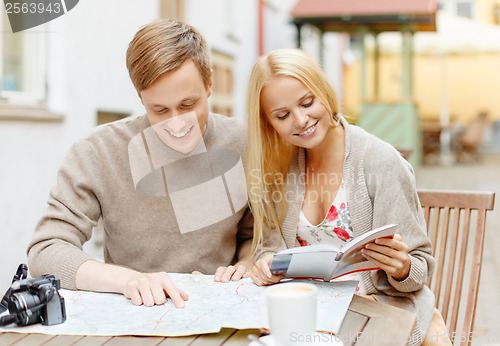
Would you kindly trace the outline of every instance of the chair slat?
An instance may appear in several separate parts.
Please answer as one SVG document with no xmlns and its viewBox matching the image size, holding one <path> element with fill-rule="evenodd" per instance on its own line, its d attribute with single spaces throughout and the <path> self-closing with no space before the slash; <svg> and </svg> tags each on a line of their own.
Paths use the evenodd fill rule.
<svg viewBox="0 0 500 346">
<path fill-rule="evenodd" d="M 445 295 L 443 303 L 442 314 L 445 321 L 448 314 L 452 289 L 455 264 L 457 249 L 459 231 L 460 215 L 460 209 L 455 209 L 454 212 L 453 224 L 451 244 L 449 251 L 448 268 L 446 282 Z M 443 259 L 445 257 L 443 253 L 442 255 Z"/>
<path fill-rule="evenodd" d="M 434 208 L 433 220 L 432 224 L 432 226 L 430 222 L 427 223 L 428 227 L 428 232 L 430 239 L 431 237 L 432 251 L 432 255 L 435 257 L 436 248 L 439 225 L 440 213 L 441 209 L 439 208 Z M 427 285 L 428 285 L 430 288 L 434 277 L 433 275 L 428 281 Z M 436 300 L 436 307 L 437 305 L 437 298 Z"/>
<path fill-rule="evenodd" d="M 425 206 L 424 209 L 424 218 L 428 229 L 429 225 L 429 220 L 430 216 L 431 208 L 430 206 Z"/>
<path fill-rule="evenodd" d="M 448 227 L 449 223 L 450 211 L 449 207 L 445 207 L 444 210 L 442 222 L 440 229 L 441 237 L 439 251 L 439 255 L 437 267 L 437 270 L 435 274 L 435 295 L 436 303 L 440 302 L 440 298 L 442 281 L 444 273 L 444 262 L 445 258 L 444 254 L 446 253 L 446 248 L 448 233 Z"/>
<path fill-rule="evenodd" d="M 436 249 L 437 239 L 439 231 L 439 221 L 441 212 L 441 208 L 435 208 L 434 211 L 432 230 L 433 232 L 431 237 L 431 241 L 434 246 L 433 247 L 433 256 L 435 255 Z"/>
<path fill-rule="evenodd" d="M 477 231 L 474 244 L 474 249 L 471 270 L 471 277 L 470 281 L 471 289 L 468 295 L 463 329 L 465 334 L 463 335 L 470 335 L 474 324 L 476 306 L 478 294 L 482 260 L 483 255 L 486 219 L 486 211 L 481 209 L 478 213 L 476 229 Z"/>
<path fill-rule="evenodd" d="M 461 294 L 464 281 L 464 274 L 465 264 L 469 234 L 471 210 L 467 207 L 464 211 L 464 224 L 463 231 L 461 235 L 462 239 L 459 262 L 458 273 L 456 281 L 456 289 L 454 293 L 455 295 L 453 305 L 450 327 L 450 333 L 454 333 L 456 329 L 461 298 Z"/>
</svg>

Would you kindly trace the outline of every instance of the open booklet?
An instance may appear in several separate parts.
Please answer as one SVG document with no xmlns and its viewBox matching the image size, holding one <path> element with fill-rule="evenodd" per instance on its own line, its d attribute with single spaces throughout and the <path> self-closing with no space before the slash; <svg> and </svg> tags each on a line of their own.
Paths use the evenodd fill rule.
<svg viewBox="0 0 500 346">
<path fill-rule="evenodd" d="M 354 272 L 380 269 L 377 266 L 363 257 L 361 251 L 364 246 L 378 238 L 387 237 L 392 237 L 396 231 L 396 224 L 389 224 L 365 233 L 353 239 L 340 248 L 332 244 L 317 244 L 283 250 L 274 255 L 270 269 L 273 274 L 278 275 L 285 274 L 285 277 L 292 278 L 319 278 L 325 281 L 329 281 L 340 276 Z"/>
</svg>

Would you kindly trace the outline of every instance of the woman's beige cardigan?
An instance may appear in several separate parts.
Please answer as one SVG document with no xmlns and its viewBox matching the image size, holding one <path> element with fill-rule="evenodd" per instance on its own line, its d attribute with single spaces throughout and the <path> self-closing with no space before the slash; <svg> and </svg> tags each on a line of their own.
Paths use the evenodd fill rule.
<svg viewBox="0 0 500 346">
<path fill-rule="evenodd" d="M 434 271 L 435 261 L 431 254 L 431 244 L 426 234 L 425 222 L 416 190 L 416 185 L 412 167 L 392 146 L 355 125 L 348 124 L 344 117 L 339 118 L 345 129 L 345 152 L 343 174 L 354 237 L 385 224 L 394 223 L 398 225 L 398 232 L 410 249 L 411 267 L 408 278 L 402 281 L 397 281 L 381 270 L 362 273 L 362 279 L 368 294 L 372 294 L 380 301 L 415 312 L 417 316 L 417 324 L 409 344 L 420 344 L 426 336 L 432 318 L 435 300 L 433 294 L 425 284 Z M 280 226 L 281 236 L 264 228 L 264 241 L 257 254 L 257 259 L 268 253 L 274 253 L 282 249 L 298 246 L 296 239 L 297 224 L 301 207 L 303 203 L 305 188 L 305 149 L 299 149 L 290 167 L 284 197 L 288 204 L 287 212 Z"/>
</svg>

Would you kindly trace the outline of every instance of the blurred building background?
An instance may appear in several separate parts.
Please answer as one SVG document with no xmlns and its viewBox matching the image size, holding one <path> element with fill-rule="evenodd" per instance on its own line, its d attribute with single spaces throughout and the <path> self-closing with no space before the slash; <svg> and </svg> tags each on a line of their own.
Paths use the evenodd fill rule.
<svg viewBox="0 0 500 346">
<path fill-rule="evenodd" d="M 37 222 L 46 206 L 47 196 L 56 179 L 56 174 L 61 161 L 73 142 L 99 124 L 144 112 L 142 105 L 129 78 L 125 63 L 125 55 L 128 44 L 140 27 L 158 18 L 178 18 L 197 27 L 205 36 L 211 49 L 214 85 L 210 103 L 211 110 L 245 120 L 246 84 L 253 64 L 260 53 L 276 48 L 295 47 L 295 28 L 290 23 L 289 12 L 297 0 L 260 1 L 256 0 L 84 0 L 66 14 L 48 23 L 16 34 L 12 34 L 4 6 L 0 6 L 0 240 L 4 247 L 0 253 L 0 291 L 6 289 L 18 264 L 26 260 L 25 249 Z M 329 74 L 336 85 L 340 85 L 341 62 L 334 41 L 329 49 L 334 52 Z M 310 39 L 310 50 L 315 52 L 315 41 Z M 304 35 L 315 37 L 313 32 Z"/>
<path fill-rule="evenodd" d="M 211 49 L 214 84 L 210 105 L 212 111 L 245 120 L 246 85 L 252 65 L 258 56 L 273 49 L 297 47 L 300 32 L 300 47 L 321 64 L 337 91 L 343 111 L 350 119 L 389 141 L 410 157 L 418 176 L 432 180 L 425 172 L 440 172 L 439 165 L 446 165 L 446 169 L 480 163 L 483 156 L 500 153 L 500 0 L 191 0 L 84 0 L 66 14 L 44 25 L 12 35 L 4 7 L 0 6 L 0 242 L 0 291 L 6 290 L 18 264 L 26 260 L 25 249 L 35 226 L 46 205 L 47 194 L 54 183 L 60 162 L 73 142 L 99 124 L 145 112 L 129 78 L 125 64 L 125 53 L 129 42 L 140 27 L 158 18 L 178 18 L 198 28 L 206 37 Z M 431 21 L 426 32 L 406 24 L 410 15 L 404 12 L 389 13 L 400 25 L 395 30 L 376 32 L 363 25 L 366 16 L 375 17 L 388 13 L 376 13 L 376 4 L 396 9 L 401 3 L 414 4 L 424 3 Z M 329 17 L 342 23 L 333 31 L 322 29 L 315 18 L 300 10 L 332 3 L 337 7 L 372 10 L 372 13 L 322 13 L 319 18 Z M 410 105 L 412 122 L 402 130 L 398 129 L 399 119 L 409 114 L 399 109 L 377 108 L 375 114 L 366 112 L 370 105 L 392 105 L 401 103 Z M 496 258 L 492 263 L 498 284 L 500 259 Z M 96 247 L 93 242 L 86 250 L 102 256 Z M 354 30 L 345 23 L 357 21 Z M 500 184 L 490 183 L 487 188 L 497 188 Z M 398 143 L 410 136 L 412 141 Z M 462 187 L 458 181 L 452 188 Z"/>
<path fill-rule="evenodd" d="M 414 36 L 414 78 L 415 100 L 418 105 L 420 115 L 424 120 L 439 121 L 440 113 L 445 102 L 452 122 L 466 123 L 473 120 L 482 112 L 488 113 L 490 121 L 500 120 L 500 104 L 496 99 L 500 76 L 500 1 L 496 0 L 464 1 L 444 0 L 438 2 L 436 17 L 436 32 L 417 32 Z M 380 78 L 379 99 L 391 101 L 399 98 L 399 88 L 401 73 L 401 35 L 397 33 L 383 33 L 378 36 L 380 55 Z M 346 92 L 345 107 L 354 113 L 358 112 L 360 103 L 359 82 L 360 59 L 352 59 L 346 62 Z M 373 81 L 373 74 L 368 73 L 367 98 L 374 98 Z M 374 39 L 369 37 L 367 43 L 369 54 L 373 55 Z M 373 60 L 369 59 L 368 70 L 373 69 Z M 349 54 L 356 54 L 357 48 L 353 47 Z M 442 91 L 446 92 L 446 101 L 441 96 Z"/>
<path fill-rule="evenodd" d="M 500 140 L 500 105 L 497 101 L 497 90 L 500 85 L 500 2 L 496 0 L 442 0 L 437 2 L 435 21 L 436 31 L 415 32 L 413 36 L 412 91 L 411 100 L 416 106 L 422 129 L 422 142 L 423 157 L 411 163 L 418 165 L 422 160 L 426 163 L 435 163 L 444 156 L 445 162 L 462 161 L 472 161 L 477 158 L 479 147 L 483 144 L 483 150 L 498 151 Z M 363 103 L 380 102 L 389 104 L 400 101 L 406 95 L 401 96 L 402 73 L 404 69 L 402 55 L 402 34 L 395 32 L 381 32 L 376 38 L 372 35 L 365 38 L 367 59 L 366 63 L 365 98 L 359 90 L 363 81 L 360 77 L 362 60 L 355 57 L 360 55 L 358 35 L 351 35 L 350 42 L 351 49 L 347 51 L 345 62 L 344 106 L 347 112 L 358 116 L 363 114 L 362 107 Z M 378 74 L 374 74 L 376 49 L 378 49 Z M 374 80 L 376 75 L 379 79 L 378 84 Z"/>
</svg>

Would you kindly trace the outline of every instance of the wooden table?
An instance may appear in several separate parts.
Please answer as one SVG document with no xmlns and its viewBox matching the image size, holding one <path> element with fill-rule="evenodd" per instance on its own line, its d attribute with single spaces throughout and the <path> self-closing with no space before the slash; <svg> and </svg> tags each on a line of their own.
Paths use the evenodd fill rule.
<svg viewBox="0 0 500 346">
<path fill-rule="evenodd" d="M 355 295 L 351 303 L 347 314 L 342 325 L 339 335 L 347 346 L 354 345 L 358 346 L 383 344 L 400 345 L 405 345 L 407 338 L 413 330 L 416 320 L 416 314 L 362 297 Z M 117 346 L 140 345 L 140 346 L 159 345 L 165 346 L 198 345 L 202 346 L 221 345 L 227 346 L 248 345 L 250 341 L 247 335 L 252 334 L 260 336 L 259 330 L 253 329 L 244 330 L 224 329 L 216 334 L 195 335 L 184 337 L 148 337 L 118 336 L 114 337 L 76 336 L 11 333 L 0 333 L 0 345 L 28 345 L 61 346 L 65 345 L 86 346 L 96 345 Z"/>
</svg>

